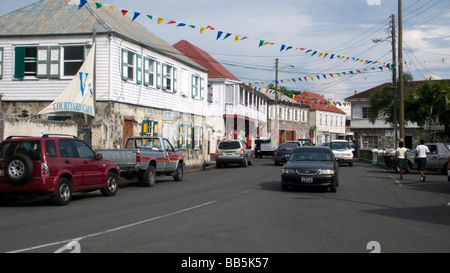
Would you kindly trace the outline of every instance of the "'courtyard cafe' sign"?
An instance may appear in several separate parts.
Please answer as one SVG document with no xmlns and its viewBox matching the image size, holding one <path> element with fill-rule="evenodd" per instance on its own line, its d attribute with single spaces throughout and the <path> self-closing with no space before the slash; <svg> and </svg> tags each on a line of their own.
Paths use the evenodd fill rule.
<svg viewBox="0 0 450 273">
<path fill-rule="evenodd" d="M 44 114 L 68 112 L 77 112 L 87 114 L 95 117 L 94 102 L 94 69 L 95 53 L 96 45 L 94 43 L 87 58 L 74 78 L 58 98 L 54 100 L 51 104 L 41 111 L 39 114 Z"/>
</svg>

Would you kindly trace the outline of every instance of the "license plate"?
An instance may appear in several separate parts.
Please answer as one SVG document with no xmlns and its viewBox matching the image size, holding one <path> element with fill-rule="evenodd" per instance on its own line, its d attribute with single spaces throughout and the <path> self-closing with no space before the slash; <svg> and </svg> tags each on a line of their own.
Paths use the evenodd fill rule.
<svg viewBox="0 0 450 273">
<path fill-rule="evenodd" d="M 313 177 L 301 177 L 301 182 L 304 183 L 313 183 Z"/>
</svg>

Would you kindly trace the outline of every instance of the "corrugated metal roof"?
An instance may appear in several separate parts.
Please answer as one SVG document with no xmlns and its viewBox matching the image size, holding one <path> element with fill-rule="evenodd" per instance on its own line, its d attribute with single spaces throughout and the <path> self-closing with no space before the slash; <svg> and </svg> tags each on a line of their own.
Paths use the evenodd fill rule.
<svg viewBox="0 0 450 273">
<path fill-rule="evenodd" d="M 108 33 L 114 33 L 139 43 L 163 55 L 168 56 L 207 73 L 207 70 L 185 56 L 173 47 L 136 21 L 131 22 L 130 16 L 123 16 L 121 12 L 105 8 L 96 8 L 94 3 L 89 3 L 79 10 L 77 6 L 69 5 L 63 0 L 41 0 L 37 2 L 29 5 L 0 17 L 0 37 L 32 36 L 51 35 L 69 35 L 92 34 L 95 27 L 97 34 Z"/>
</svg>

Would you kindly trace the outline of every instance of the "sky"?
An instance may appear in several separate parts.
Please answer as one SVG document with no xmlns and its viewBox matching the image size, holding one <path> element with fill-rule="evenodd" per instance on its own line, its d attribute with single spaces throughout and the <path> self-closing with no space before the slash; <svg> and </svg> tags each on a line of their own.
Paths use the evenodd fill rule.
<svg viewBox="0 0 450 273">
<path fill-rule="evenodd" d="M 124 9 L 129 10 L 129 17 L 138 12 L 142 14 L 135 20 L 172 45 L 181 40 L 186 40 L 212 55 L 240 80 L 253 86 L 263 88 L 275 80 L 275 58 L 279 63 L 279 85 L 299 92 L 306 91 L 318 93 L 331 100 L 340 100 L 392 80 L 392 72 L 387 67 L 392 63 L 391 24 L 391 14 L 398 15 L 398 1 L 393 0 L 226 0 L 104 0 L 102 9 L 110 5 L 120 10 Z M 450 0 L 403 0 L 404 71 L 412 74 L 415 80 L 421 80 L 432 75 L 436 79 L 450 79 Z M 0 16 L 35 2 L 38 0 L 0 0 Z M 180 23 L 197 26 L 194 28 L 176 26 Z M 261 40 L 270 44 L 260 46 Z M 200 33 L 200 28 L 211 26 Z M 158 18 L 165 18 L 159 25 Z M 177 24 L 168 24 L 172 19 Z M 219 31 L 224 33 L 217 39 Z M 153 15 L 152 20 L 145 15 Z M 227 33 L 232 34 L 225 39 Z"/>
</svg>

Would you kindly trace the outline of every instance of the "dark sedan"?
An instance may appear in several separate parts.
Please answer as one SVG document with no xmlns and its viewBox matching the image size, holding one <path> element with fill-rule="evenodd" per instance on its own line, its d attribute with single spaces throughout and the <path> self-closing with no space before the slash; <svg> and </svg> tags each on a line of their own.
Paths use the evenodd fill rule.
<svg viewBox="0 0 450 273">
<path fill-rule="evenodd" d="M 274 155 L 274 163 L 277 167 L 279 164 L 283 164 L 286 163 L 288 158 L 289 158 L 291 151 L 298 147 L 298 145 L 291 143 L 283 143 L 275 150 Z"/>
<path fill-rule="evenodd" d="M 281 186 L 283 191 L 288 190 L 290 186 L 328 187 L 331 192 L 336 192 L 339 184 L 338 179 L 339 163 L 336 159 L 330 147 L 308 146 L 300 147 L 293 150 L 288 161 L 283 167 L 281 177 Z"/>
</svg>

